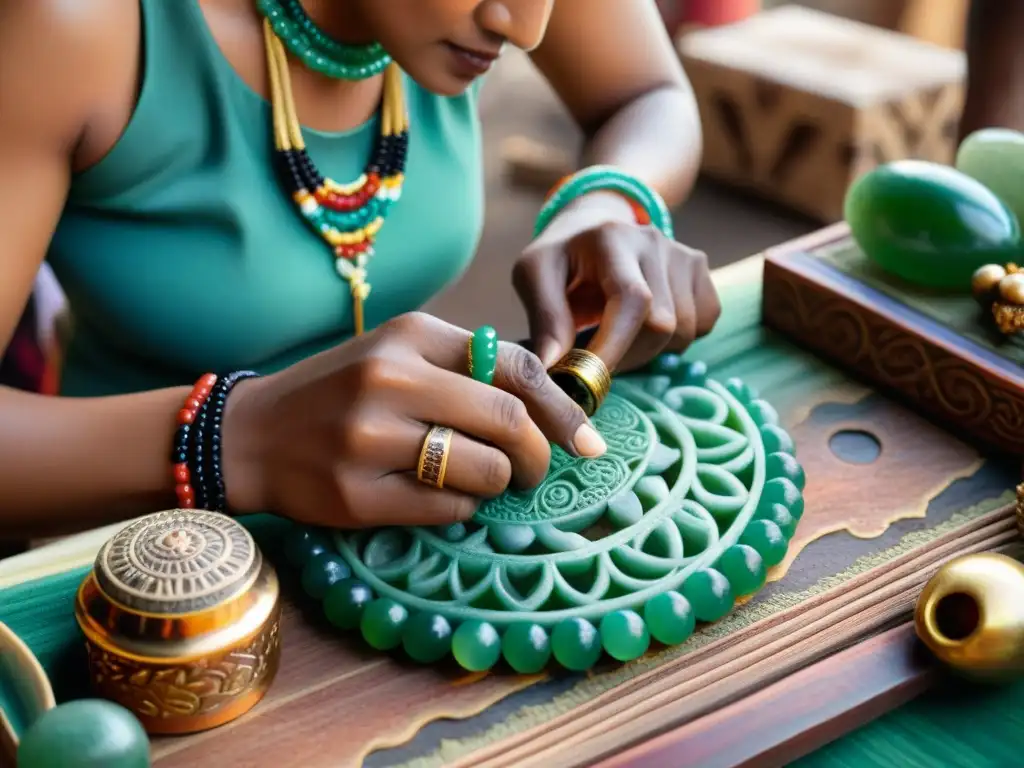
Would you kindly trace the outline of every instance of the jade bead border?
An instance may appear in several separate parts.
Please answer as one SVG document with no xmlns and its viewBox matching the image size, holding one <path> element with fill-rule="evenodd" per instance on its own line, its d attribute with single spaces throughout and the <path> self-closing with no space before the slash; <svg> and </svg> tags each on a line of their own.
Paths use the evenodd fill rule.
<svg viewBox="0 0 1024 768">
<path fill-rule="evenodd" d="M 569 618 L 592 619 L 617 610 L 630 609 L 635 610 L 656 594 L 677 589 L 695 572 L 711 568 L 725 550 L 736 544 L 756 512 L 760 495 L 749 497 L 725 536 L 720 535 L 716 547 L 702 552 L 693 562 L 637 591 L 589 606 L 569 608 L 558 611 L 537 611 L 512 613 L 489 609 L 472 609 L 472 618 L 502 626 L 515 622 L 530 622 L 547 628 Z M 419 611 L 432 612 L 440 605 L 459 607 L 449 603 L 439 603 L 412 595 L 380 580 L 360 559 L 342 533 L 338 532 L 334 536 L 335 546 L 359 579 L 382 596 L 402 603 Z M 746 407 L 724 387 L 709 379 L 705 385 L 732 405 L 741 420 L 748 439 L 753 434 L 755 476 L 751 486 L 763 489 L 765 480 L 765 453 L 760 431 Z M 639 535 L 639 527 L 631 527 L 606 538 L 622 543 Z M 488 553 L 486 559 L 492 562 L 500 560 L 515 564 L 523 555 Z M 574 559 L 572 551 L 546 556 L 548 562 Z M 610 546 L 598 555 L 607 557 Z M 652 529 L 659 520 L 651 520 L 649 525 Z M 648 394 L 640 392 L 643 397 L 652 400 Z M 460 558 L 468 554 L 459 550 Z M 637 526 L 650 517 L 650 512 Z M 438 539 L 452 550 L 451 545 Z"/>
<path fill-rule="evenodd" d="M 710 619 L 717 620 L 732 610 L 741 592 L 716 565 L 734 551 L 758 510 L 767 484 L 767 447 L 764 440 L 765 427 L 771 423 L 774 433 L 789 438 L 769 408 L 765 418 L 765 409 L 755 391 L 731 379 L 725 387 L 710 379 L 701 383 L 721 398 L 736 417 L 753 451 L 751 487 L 761 489 L 755 498 L 752 494 L 734 518 L 724 536 L 720 536 L 681 570 L 656 581 L 646 589 L 592 606 L 594 610 L 582 612 L 575 608 L 570 616 L 561 616 L 559 612 L 486 612 L 475 610 L 470 617 L 447 616 L 441 611 L 456 607 L 448 603 L 430 602 L 383 584 L 375 586 L 373 576 L 358 558 L 348 558 L 338 545 L 340 534 L 334 534 L 336 552 L 327 547 L 326 554 L 348 566 L 349 576 L 337 584 L 368 590 L 371 600 L 353 607 L 352 628 L 358 628 L 368 642 L 366 631 L 383 633 L 383 637 L 401 639 L 380 649 L 385 651 L 404 647 L 409 658 L 420 664 L 435 663 L 429 659 L 419 660 L 407 650 L 418 640 L 414 635 L 422 623 L 419 617 L 440 617 L 449 631 L 447 636 L 422 640 L 438 646 L 427 655 L 438 660 L 450 655 L 468 671 L 484 671 L 503 660 L 521 674 L 539 672 L 553 661 L 568 669 L 580 671 L 591 668 L 606 654 L 620 662 L 628 662 L 645 654 L 652 639 L 668 646 L 684 644 L 694 632 L 695 615 L 701 608 L 685 596 L 687 580 L 696 574 L 712 572 L 729 584 L 728 608 Z M 678 639 L 666 642 L 654 636 L 648 616 L 648 606 L 661 595 L 677 595 L 666 602 L 677 604 L 680 598 L 687 609 L 681 614 L 662 615 L 679 622 Z M 398 604 L 404 611 L 395 626 L 366 629 L 363 619 L 367 606 L 379 601 Z M 454 648 L 453 642 L 462 626 L 488 626 L 498 641 L 475 647 Z M 304 569 L 331 539 L 322 532 L 297 526 L 296 532 L 307 541 L 316 539 L 299 570 Z M 630 384 L 616 383 L 631 390 L 630 395 L 657 409 L 671 410 L 654 397 Z M 516 645 L 510 634 L 516 627 L 515 635 L 543 640 L 540 646 Z M 758 568 L 751 571 L 754 577 L 759 570 L 761 580 L 769 566 L 757 547 L 745 545 L 759 556 Z M 779 529 L 787 552 L 799 520 L 798 515 L 788 536 L 785 530 Z M 696 472 L 696 445 L 689 430 L 684 430 L 693 447 L 692 463 Z M 499 557 L 514 562 L 518 555 L 487 554 L 491 562 Z M 793 506 L 803 498 L 802 483 L 792 482 L 799 497 Z M 779 473 L 779 466 L 772 478 L 789 478 L 792 472 Z M 637 633 L 611 637 L 631 626 Z M 670 376 L 676 386 L 687 386 L 674 375 Z M 759 413 L 765 424 L 758 424 L 753 411 Z M 556 629 L 560 628 L 561 643 L 555 643 Z M 680 483 L 679 477 L 675 489 L 691 487 Z M 709 522 L 714 523 L 713 515 L 704 510 Z M 323 604 L 326 598 L 309 595 Z M 673 422 L 657 425 L 662 430 Z M 630 535 L 636 536 L 636 528 L 630 528 Z M 803 471 L 794 457 L 800 476 Z M 677 504 L 662 502 L 666 508 Z M 608 550 L 598 556 L 608 558 Z M 530 669 L 515 669 L 526 664 Z M 700 624 L 711 621 L 696 619 Z"/>
</svg>

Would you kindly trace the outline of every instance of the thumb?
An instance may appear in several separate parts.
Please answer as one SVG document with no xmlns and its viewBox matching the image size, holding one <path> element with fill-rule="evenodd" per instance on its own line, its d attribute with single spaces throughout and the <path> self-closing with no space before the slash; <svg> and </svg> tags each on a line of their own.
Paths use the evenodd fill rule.
<svg viewBox="0 0 1024 768">
<path fill-rule="evenodd" d="M 527 313 L 531 340 L 535 352 L 546 368 L 550 368 L 572 347 L 576 329 L 566 293 L 568 278 L 568 264 L 566 259 L 550 254 L 524 259 L 517 264 L 513 272 L 513 285 Z"/>
</svg>

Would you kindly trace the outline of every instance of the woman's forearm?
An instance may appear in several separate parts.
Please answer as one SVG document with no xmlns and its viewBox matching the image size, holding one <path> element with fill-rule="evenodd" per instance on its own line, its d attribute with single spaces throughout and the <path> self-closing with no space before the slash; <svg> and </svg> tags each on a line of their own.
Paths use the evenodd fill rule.
<svg viewBox="0 0 1024 768">
<path fill-rule="evenodd" d="M 170 472 L 170 453 L 175 427 L 175 416 L 189 393 L 189 388 L 171 389 L 124 396 L 86 399 L 46 397 L 0 387 L 0 489 L 0 538 L 31 538 L 63 534 L 122 520 L 175 505 L 173 483 Z"/>
<path fill-rule="evenodd" d="M 589 138 L 584 151 L 585 165 L 602 164 L 614 165 L 644 180 L 659 192 L 671 208 L 687 199 L 698 174 L 702 151 L 702 132 L 698 108 L 692 92 L 688 87 L 674 86 L 654 91 L 634 100 L 611 117 Z"/>
<path fill-rule="evenodd" d="M 1024 33 L 1024 0 L 972 0 L 966 44 L 968 68 L 967 96 L 960 128 L 961 139 L 976 130 L 987 127 L 1006 127 L 1024 131 L 1024 47 L 1020 44 Z"/>
</svg>

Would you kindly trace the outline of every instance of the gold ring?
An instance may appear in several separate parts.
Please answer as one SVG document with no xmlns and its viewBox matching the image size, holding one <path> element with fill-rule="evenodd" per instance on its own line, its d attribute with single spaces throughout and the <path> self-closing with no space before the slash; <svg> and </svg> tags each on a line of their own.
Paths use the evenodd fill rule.
<svg viewBox="0 0 1024 768">
<path fill-rule="evenodd" d="M 595 354 L 583 349 L 572 349 L 550 370 L 551 379 L 562 389 L 582 408 L 588 417 L 593 415 L 600 407 L 611 388 L 611 375 L 603 361 Z"/>
<path fill-rule="evenodd" d="M 439 489 L 443 488 L 453 432 L 452 428 L 434 425 L 429 431 L 423 443 L 417 468 L 417 477 L 419 481 Z"/>
</svg>

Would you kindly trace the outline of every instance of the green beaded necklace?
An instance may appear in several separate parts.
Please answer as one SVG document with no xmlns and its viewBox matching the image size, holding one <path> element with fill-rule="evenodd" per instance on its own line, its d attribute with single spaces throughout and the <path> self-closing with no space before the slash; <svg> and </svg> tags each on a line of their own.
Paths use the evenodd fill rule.
<svg viewBox="0 0 1024 768">
<path fill-rule="evenodd" d="M 270 23 L 276 36 L 281 40 L 290 53 L 310 69 L 331 78 L 350 80 L 363 80 L 381 74 L 391 62 L 391 58 L 379 43 L 362 46 L 354 46 L 342 44 L 323 33 L 305 12 L 299 0 L 257 0 L 257 7 Z"/>
</svg>

